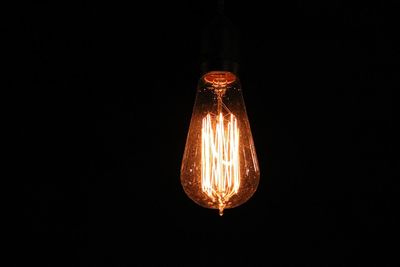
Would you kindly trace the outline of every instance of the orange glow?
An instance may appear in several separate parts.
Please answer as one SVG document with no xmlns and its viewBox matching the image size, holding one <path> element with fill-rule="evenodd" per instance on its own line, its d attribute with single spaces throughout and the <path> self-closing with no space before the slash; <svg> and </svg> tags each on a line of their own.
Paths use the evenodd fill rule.
<svg viewBox="0 0 400 267">
<path fill-rule="evenodd" d="M 211 83 L 215 86 L 221 85 L 219 86 L 225 86 L 232 83 L 236 80 L 236 76 L 232 73 L 225 71 L 215 71 L 207 73 L 204 77 L 204 79 L 207 83 Z"/>
<path fill-rule="evenodd" d="M 222 113 L 213 117 L 210 113 L 202 119 L 202 145 L 201 168 L 201 179 L 202 191 L 208 195 L 213 201 L 219 203 L 219 207 L 220 215 L 222 215 L 227 202 L 232 196 L 237 193 L 240 187 L 240 173 L 239 150 L 239 131 L 236 117 L 232 114 L 225 115 L 228 117 L 226 121 Z"/>
<path fill-rule="evenodd" d="M 225 210 L 237 207 L 248 201 L 255 192 L 259 183 L 260 173 L 249 121 L 247 117 L 241 86 L 239 79 L 234 73 L 226 71 L 211 71 L 203 75 L 199 81 L 195 102 L 186 142 L 181 168 L 181 184 L 188 197 L 202 207 L 219 210 L 219 215 L 223 215 Z"/>
</svg>

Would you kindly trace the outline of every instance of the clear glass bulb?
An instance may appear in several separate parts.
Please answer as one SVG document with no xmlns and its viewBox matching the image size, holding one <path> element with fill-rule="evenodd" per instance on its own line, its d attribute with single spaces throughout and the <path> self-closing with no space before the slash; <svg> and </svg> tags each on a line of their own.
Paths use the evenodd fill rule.
<svg viewBox="0 0 400 267">
<path fill-rule="evenodd" d="M 254 193 L 258 187 L 260 173 L 255 149 L 239 80 L 233 73 L 225 71 L 213 71 L 207 73 L 200 79 L 185 148 L 181 169 L 181 182 L 185 192 L 196 203 L 207 208 L 218 209 L 222 217 L 224 209 L 236 207 L 247 201 Z"/>
</svg>

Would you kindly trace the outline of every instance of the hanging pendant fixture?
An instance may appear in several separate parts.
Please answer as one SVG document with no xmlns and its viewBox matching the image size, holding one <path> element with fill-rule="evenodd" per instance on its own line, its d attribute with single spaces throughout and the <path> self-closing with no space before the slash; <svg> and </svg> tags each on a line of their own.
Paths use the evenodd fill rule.
<svg viewBox="0 0 400 267">
<path fill-rule="evenodd" d="M 185 192 L 193 201 L 204 207 L 218 210 L 221 217 L 225 209 L 237 207 L 247 201 L 255 192 L 259 182 L 260 172 L 249 122 L 247 115 L 240 82 L 238 76 L 238 40 L 236 30 L 223 13 L 223 1 L 220 1 L 218 16 L 210 24 L 203 37 L 202 70 L 203 74 L 198 83 L 195 102 L 186 143 L 181 169 L 181 182 Z"/>
</svg>

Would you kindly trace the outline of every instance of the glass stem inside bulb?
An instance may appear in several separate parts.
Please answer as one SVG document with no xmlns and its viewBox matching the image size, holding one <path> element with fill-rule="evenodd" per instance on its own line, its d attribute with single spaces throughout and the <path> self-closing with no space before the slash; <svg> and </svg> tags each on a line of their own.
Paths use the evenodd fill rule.
<svg viewBox="0 0 400 267">
<path fill-rule="evenodd" d="M 217 99 L 217 114 L 208 113 L 203 119 L 202 124 L 202 188 L 204 193 L 211 198 L 213 202 L 217 202 L 220 216 L 222 216 L 225 208 L 230 198 L 238 192 L 240 186 L 239 141 L 239 131 L 237 119 L 224 104 L 222 99 L 226 91 L 226 85 L 222 86 L 220 85 L 213 87 Z"/>
<path fill-rule="evenodd" d="M 223 103 L 222 101 L 222 97 L 225 92 L 225 90 L 218 90 L 217 93 L 217 114 L 222 114 L 222 107 Z M 226 203 L 223 197 L 222 198 L 220 194 L 218 197 L 218 203 L 219 215 L 222 216 L 223 216 L 224 209 L 226 205 Z"/>
<path fill-rule="evenodd" d="M 219 215 L 222 216 L 223 216 L 223 212 L 226 205 L 224 202 L 219 202 Z"/>
<path fill-rule="evenodd" d="M 223 113 L 222 112 L 222 103 L 223 105 L 222 100 L 222 95 L 220 94 L 218 94 L 217 99 L 217 114 Z"/>
</svg>

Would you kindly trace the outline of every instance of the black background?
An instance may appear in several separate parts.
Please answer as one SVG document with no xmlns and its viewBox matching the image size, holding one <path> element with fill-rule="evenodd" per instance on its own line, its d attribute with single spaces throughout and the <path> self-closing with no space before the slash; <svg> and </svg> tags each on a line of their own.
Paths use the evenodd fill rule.
<svg viewBox="0 0 400 267">
<path fill-rule="evenodd" d="M 395 266 L 398 260 L 395 256 L 398 251 L 395 216 L 398 210 L 394 200 L 399 191 L 394 185 L 395 162 L 391 155 L 393 137 L 392 126 L 393 91 L 399 88 L 400 44 L 398 39 L 399 5 L 393 1 L 377 1 L 354 3 L 347 1 L 225 1 L 225 11 L 241 33 L 240 76 L 261 170 L 259 190 L 247 203 L 219 217 L 216 211 L 199 207 L 185 195 L 180 184 L 179 171 L 200 71 L 199 66 L 201 29 L 216 11 L 216 1 L 203 1 L 142 1 L 116 2 L 84 1 L 78 3 L 54 1 L 16 5 L 11 13 L 4 9 L 7 42 L 13 58 L 8 68 L 11 72 L 11 91 L 16 93 L 14 112 L 18 119 L 19 138 L 17 174 L 23 179 L 23 220 L 19 229 L 21 258 L 31 263 L 38 262 L 43 266 L 204 266 L 238 264 L 245 266 L 307 265 L 330 266 L 359 266 L 367 262 L 379 266 Z"/>
</svg>

